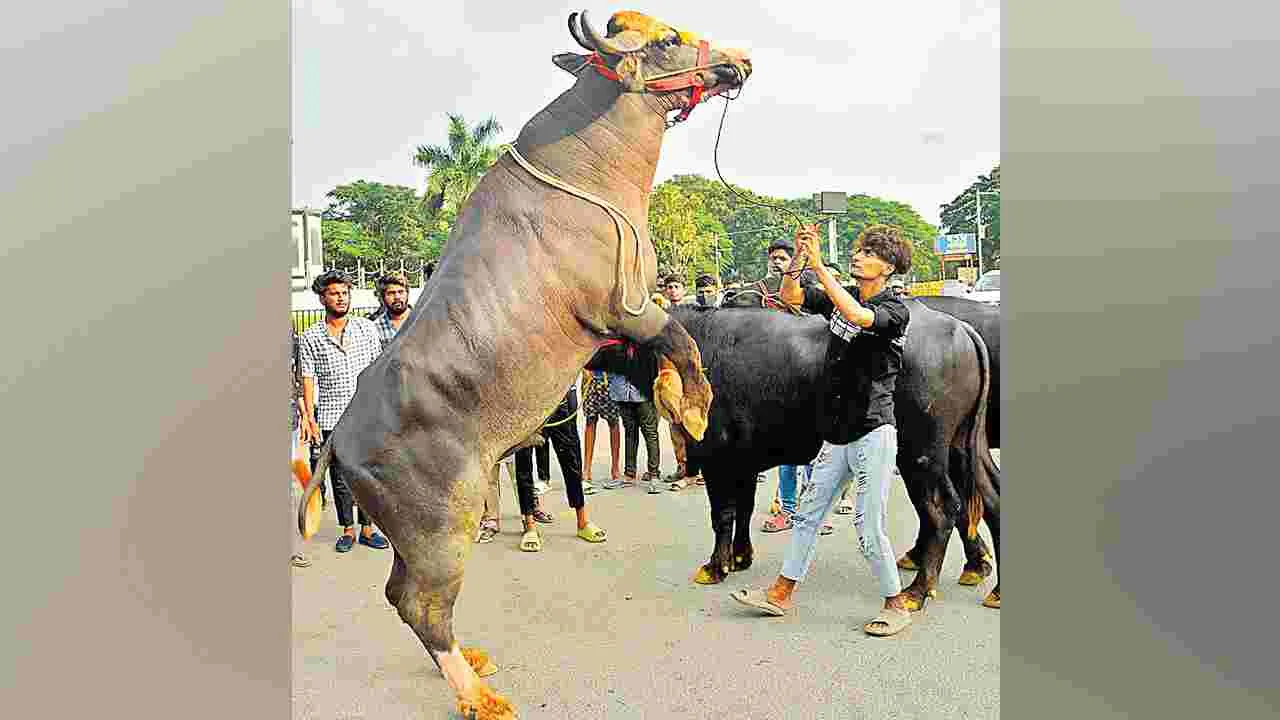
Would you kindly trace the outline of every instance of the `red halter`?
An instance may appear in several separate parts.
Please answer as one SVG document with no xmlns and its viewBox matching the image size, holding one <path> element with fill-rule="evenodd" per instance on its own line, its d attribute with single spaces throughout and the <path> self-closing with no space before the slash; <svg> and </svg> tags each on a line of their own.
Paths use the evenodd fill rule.
<svg viewBox="0 0 1280 720">
<path fill-rule="evenodd" d="M 697 64 L 689 69 L 656 77 L 645 81 L 644 86 L 648 92 L 669 92 L 692 88 L 688 103 L 673 120 L 672 124 L 686 120 L 693 109 L 704 98 L 705 88 L 704 72 L 710 70 L 710 44 L 705 40 L 701 40 L 698 47 Z M 592 53 L 586 61 L 603 76 L 614 81 L 621 81 L 621 76 L 606 64 L 598 53 Z M 718 90 L 710 94 L 716 94 Z"/>
</svg>

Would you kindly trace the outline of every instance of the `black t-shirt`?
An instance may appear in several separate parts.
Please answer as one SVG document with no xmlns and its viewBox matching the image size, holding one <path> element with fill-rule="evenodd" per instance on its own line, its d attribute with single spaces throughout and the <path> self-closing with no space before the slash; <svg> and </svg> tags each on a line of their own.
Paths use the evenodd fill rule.
<svg viewBox="0 0 1280 720">
<path fill-rule="evenodd" d="M 890 288 L 867 300 L 858 299 L 861 305 L 874 312 L 875 317 L 871 328 L 862 328 L 846 320 L 836 309 L 820 285 L 805 288 L 803 309 L 828 318 L 833 336 L 829 343 L 825 365 L 827 384 L 820 404 L 820 426 L 825 440 L 834 444 L 849 444 L 882 425 L 895 425 L 893 397 L 900 368 L 910 314 L 908 308 Z"/>
</svg>

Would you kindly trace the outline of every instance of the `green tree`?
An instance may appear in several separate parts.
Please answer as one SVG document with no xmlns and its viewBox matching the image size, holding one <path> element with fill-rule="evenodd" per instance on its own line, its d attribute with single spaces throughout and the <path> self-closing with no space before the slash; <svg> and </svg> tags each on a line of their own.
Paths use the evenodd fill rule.
<svg viewBox="0 0 1280 720">
<path fill-rule="evenodd" d="M 427 145 L 418 147 L 413 159 L 414 164 L 429 171 L 428 186 L 423 198 L 426 216 L 438 220 L 446 220 L 449 227 L 467 198 L 486 171 L 496 162 L 504 146 L 494 145 L 492 140 L 502 129 L 496 118 L 491 117 L 472 128 L 468 126 L 463 115 L 450 113 L 448 117 L 447 141 L 446 145 Z"/>
<path fill-rule="evenodd" d="M 685 192 L 680 186 L 668 182 L 660 185 L 650 194 L 649 233 L 657 254 L 659 267 L 665 272 L 676 272 L 684 278 L 687 285 L 691 285 L 698 274 L 705 272 L 715 274 L 717 248 L 722 252 L 726 249 L 723 226 L 707 212 L 705 198 L 696 192 Z"/>
<path fill-rule="evenodd" d="M 887 224 L 902 228 L 912 245 L 912 268 L 909 274 L 919 280 L 928 280 L 937 278 L 941 268 L 941 261 L 933 249 L 938 229 L 923 219 L 911 206 L 900 202 L 859 194 L 848 197 L 848 214 L 838 217 L 838 240 L 837 245 L 840 269 L 847 269 L 857 237 L 869 224 Z"/>
<path fill-rule="evenodd" d="M 421 215 L 420 200 L 413 188 L 359 180 L 352 183 L 337 186 L 327 194 L 331 202 L 323 214 L 324 220 L 349 222 L 355 229 L 331 224 L 338 236 L 334 241 L 349 249 L 347 253 L 368 260 L 398 260 L 402 258 L 420 258 L 424 228 Z"/>
<path fill-rule="evenodd" d="M 997 267 L 1001 249 L 1000 234 L 1000 195 L 986 193 L 1000 190 L 1000 167 L 998 163 L 989 175 L 979 177 L 951 201 L 941 206 L 941 224 L 944 233 L 957 233 L 976 232 L 977 214 L 978 205 L 975 193 L 979 191 L 983 192 L 981 200 L 982 223 L 986 226 L 982 244 L 983 269 Z"/>
<path fill-rule="evenodd" d="M 322 219 L 323 254 L 327 265 L 334 266 L 348 267 L 360 260 L 367 264 L 377 262 L 380 256 L 379 249 L 370 236 L 366 235 L 357 223 L 347 220 Z"/>
<path fill-rule="evenodd" d="M 757 194 L 745 188 L 733 186 L 736 194 L 719 181 L 695 175 L 680 175 L 655 188 L 655 195 L 667 185 L 678 187 L 687 197 L 701 196 L 705 216 L 724 230 L 718 239 L 722 246 L 721 261 L 722 277 L 726 282 L 758 280 L 767 274 L 766 248 L 776 239 L 792 239 L 797 219 L 790 213 L 756 203 L 786 207 L 807 222 L 815 222 L 821 225 L 826 248 L 827 218 L 816 214 L 812 197 L 786 200 Z M 918 278 L 936 277 L 941 262 L 932 249 L 937 228 L 926 222 L 910 205 L 863 194 L 853 194 L 848 197 L 848 214 L 836 216 L 837 240 L 837 266 L 842 271 L 846 270 L 856 236 L 868 225 L 879 222 L 903 227 L 913 246 L 913 274 Z M 651 226 L 657 222 L 651 206 Z"/>
<path fill-rule="evenodd" d="M 773 239 L 791 236 L 794 223 L 786 214 L 742 200 L 718 180 L 705 178 L 697 175 L 679 175 L 666 182 L 681 188 L 684 193 L 702 196 L 706 227 L 717 235 L 710 250 L 714 256 L 715 244 L 720 245 L 720 263 L 721 277 L 724 282 L 749 281 L 765 276 L 767 259 L 765 249 Z M 745 188 L 733 186 L 737 193 L 753 201 L 776 203 L 781 201 L 759 195 Z"/>
</svg>

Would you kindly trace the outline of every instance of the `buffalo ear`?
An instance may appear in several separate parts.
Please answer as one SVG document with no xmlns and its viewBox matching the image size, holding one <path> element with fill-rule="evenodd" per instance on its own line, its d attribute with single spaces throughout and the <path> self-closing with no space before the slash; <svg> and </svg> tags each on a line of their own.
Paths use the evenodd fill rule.
<svg viewBox="0 0 1280 720">
<path fill-rule="evenodd" d="M 587 64 L 589 56 L 582 54 L 567 52 L 555 54 L 552 59 L 554 64 L 561 69 L 571 74 L 577 75 Z"/>
</svg>

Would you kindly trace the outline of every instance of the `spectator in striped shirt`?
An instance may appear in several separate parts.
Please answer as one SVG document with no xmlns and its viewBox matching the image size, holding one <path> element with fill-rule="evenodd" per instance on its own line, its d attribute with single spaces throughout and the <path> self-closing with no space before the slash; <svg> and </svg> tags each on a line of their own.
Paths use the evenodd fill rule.
<svg viewBox="0 0 1280 720">
<path fill-rule="evenodd" d="M 312 287 L 325 309 L 325 319 L 312 325 L 302 333 L 300 347 L 301 372 L 303 379 L 303 408 L 302 439 L 317 448 L 327 440 L 356 391 L 358 375 L 381 353 L 382 346 L 377 328 L 369 319 L 350 314 L 350 281 L 339 271 L 331 270 L 317 277 Z M 341 468 L 332 463 L 329 470 L 339 522 L 343 530 L 334 548 L 340 553 L 350 552 L 356 541 L 353 520 L 354 499 Z M 359 512 L 361 531 L 358 543 L 376 549 L 385 549 L 390 545 L 384 536 L 374 530 L 362 507 Z M 316 458 L 313 452 L 313 473 Z"/>
</svg>

